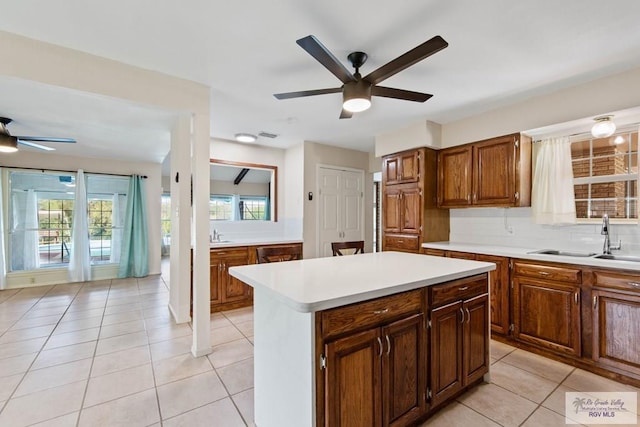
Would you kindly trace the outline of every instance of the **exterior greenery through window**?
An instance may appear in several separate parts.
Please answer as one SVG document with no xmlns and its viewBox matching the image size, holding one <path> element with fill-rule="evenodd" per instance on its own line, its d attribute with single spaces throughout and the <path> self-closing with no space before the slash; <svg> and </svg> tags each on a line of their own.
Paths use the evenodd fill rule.
<svg viewBox="0 0 640 427">
<path fill-rule="evenodd" d="M 9 243 L 10 271 L 28 270 L 35 268 L 60 267 L 68 264 L 71 250 L 74 200 L 75 196 L 75 173 L 37 172 L 17 170 L 9 172 L 10 197 L 8 198 L 9 214 L 8 222 L 10 233 Z M 115 230 L 122 229 L 129 181 L 129 177 L 93 174 L 85 174 L 87 193 L 91 264 L 115 262 L 111 258 L 111 246 Z M 28 196 L 34 194 L 36 203 L 32 206 Z M 117 212 L 113 211 L 116 203 Z M 114 218 L 119 222 L 115 225 Z"/>
<path fill-rule="evenodd" d="M 268 220 L 268 198 L 261 196 L 240 196 L 218 195 L 212 195 L 210 198 L 209 208 L 210 220 L 226 221 L 231 220 Z M 238 206 L 234 214 L 234 200 L 237 200 Z"/>
<path fill-rule="evenodd" d="M 601 218 L 605 212 L 610 218 L 623 219 L 638 219 L 638 132 L 635 130 L 618 132 L 607 138 L 583 138 L 572 140 L 571 146 L 575 196 L 576 202 L 576 214 L 578 219 Z"/>
</svg>

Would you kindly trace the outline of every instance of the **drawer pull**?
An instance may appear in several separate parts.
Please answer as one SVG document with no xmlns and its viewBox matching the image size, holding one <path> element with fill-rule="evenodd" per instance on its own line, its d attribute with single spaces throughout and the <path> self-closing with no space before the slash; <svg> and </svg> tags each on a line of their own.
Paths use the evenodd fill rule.
<svg viewBox="0 0 640 427">
<path fill-rule="evenodd" d="M 384 314 L 388 313 L 389 309 L 387 308 L 380 310 L 375 310 L 374 313 L 375 314 L 377 315 Z"/>
<path fill-rule="evenodd" d="M 469 286 L 465 286 L 463 287 L 459 287 L 458 290 L 461 291 L 465 291 L 469 289 Z"/>
<path fill-rule="evenodd" d="M 377 337 L 377 341 L 379 346 L 379 352 L 378 356 L 381 357 L 383 352 L 383 345 L 380 337 Z"/>
<path fill-rule="evenodd" d="M 628 282 L 628 286 L 629 285 L 636 288 L 640 288 L 640 283 L 634 282 Z"/>
<path fill-rule="evenodd" d="M 551 273 L 543 271 L 539 271 L 538 273 L 543 276 L 547 276 Z"/>
</svg>

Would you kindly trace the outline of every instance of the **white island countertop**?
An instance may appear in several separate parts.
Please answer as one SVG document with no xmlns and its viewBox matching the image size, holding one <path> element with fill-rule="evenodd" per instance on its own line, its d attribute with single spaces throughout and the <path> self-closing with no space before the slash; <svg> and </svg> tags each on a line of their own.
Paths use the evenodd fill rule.
<svg viewBox="0 0 640 427">
<path fill-rule="evenodd" d="M 267 291 L 271 297 L 280 301 L 298 312 L 309 313 L 376 298 L 495 270 L 495 264 L 490 263 L 397 252 L 380 252 L 338 257 L 317 258 L 304 260 L 242 266 L 229 268 L 229 274 L 255 288 L 260 288 Z"/>
</svg>

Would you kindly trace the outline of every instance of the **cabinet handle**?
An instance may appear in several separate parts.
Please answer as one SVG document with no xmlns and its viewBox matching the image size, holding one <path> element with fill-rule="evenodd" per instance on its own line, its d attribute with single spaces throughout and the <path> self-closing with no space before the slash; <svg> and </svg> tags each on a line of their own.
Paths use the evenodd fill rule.
<svg viewBox="0 0 640 427">
<path fill-rule="evenodd" d="M 461 315 L 461 320 L 460 322 L 461 324 L 464 323 L 464 312 L 462 308 L 459 308 Z"/>
<path fill-rule="evenodd" d="M 390 310 L 387 308 L 385 308 L 381 310 L 375 310 L 373 313 L 377 315 L 384 314 L 385 314 Z"/>
<path fill-rule="evenodd" d="M 468 308 L 465 308 L 467 315 L 467 323 L 470 323 L 470 312 Z"/>
<path fill-rule="evenodd" d="M 538 273 L 543 276 L 547 276 L 551 273 L 543 271 L 539 271 Z"/>
<path fill-rule="evenodd" d="M 383 352 L 383 345 L 380 337 L 377 337 L 377 341 L 379 346 L 379 352 L 378 356 L 381 357 Z"/>
<path fill-rule="evenodd" d="M 386 338 L 387 346 L 387 350 L 386 355 L 388 356 L 390 354 L 391 348 L 391 343 L 388 335 L 386 335 L 385 338 Z"/>
<path fill-rule="evenodd" d="M 575 304 L 578 304 L 579 298 L 579 293 L 577 290 L 574 294 L 574 300 Z"/>
<path fill-rule="evenodd" d="M 463 287 L 459 287 L 458 290 L 461 291 L 465 291 L 469 289 L 469 286 L 465 286 Z"/>
<path fill-rule="evenodd" d="M 634 282 L 628 282 L 628 286 L 629 285 L 636 288 L 640 288 L 640 283 Z"/>
<path fill-rule="evenodd" d="M 594 295 L 593 298 L 593 309 L 596 309 L 598 300 L 598 296 L 596 295 Z"/>
</svg>

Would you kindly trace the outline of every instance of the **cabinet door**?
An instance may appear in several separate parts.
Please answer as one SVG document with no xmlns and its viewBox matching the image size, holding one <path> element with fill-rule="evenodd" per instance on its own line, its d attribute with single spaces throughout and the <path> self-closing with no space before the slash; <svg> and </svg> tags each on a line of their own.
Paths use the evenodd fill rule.
<svg viewBox="0 0 640 427">
<path fill-rule="evenodd" d="M 593 299 L 593 357 L 595 361 L 601 364 L 615 367 L 633 372 L 637 375 L 640 371 L 640 317 L 640 295 L 612 291 L 598 290 L 594 289 L 592 293 Z"/>
<path fill-rule="evenodd" d="M 386 232 L 396 233 L 401 231 L 402 227 L 401 210 L 401 192 L 398 188 L 392 187 L 388 187 L 384 189 L 383 200 L 383 230 Z"/>
<path fill-rule="evenodd" d="M 509 332 L 509 271 L 508 258 L 486 255 L 478 255 L 476 260 L 481 261 L 496 263 L 496 270 L 489 273 L 490 287 L 489 285 L 490 292 L 489 297 L 490 301 L 491 331 L 507 336 Z"/>
<path fill-rule="evenodd" d="M 412 187 L 406 187 L 401 190 L 401 197 L 400 201 L 401 205 L 401 223 L 402 227 L 401 232 L 406 233 L 418 234 L 421 232 L 422 214 L 422 191 L 416 186 Z"/>
<path fill-rule="evenodd" d="M 374 328 L 369 330 L 351 335 L 328 343 L 324 346 L 327 359 L 325 373 L 325 426 L 330 427 L 382 427 L 381 404 L 381 355 L 383 351 L 379 328 Z"/>
<path fill-rule="evenodd" d="M 401 167 L 401 182 L 405 183 L 414 182 L 418 182 L 420 178 L 420 150 L 416 150 L 408 152 L 402 153 L 399 155 Z"/>
<path fill-rule="evenodd" d="M 210 265 L 210 304 L 217 304 L 221 302 L 221 294 L 220 290 L 221 286 L 220 284 L 221 264 L 218 263 L 218 261 L 213 261 Z"/>
<path fill-rule="evenodd" d="M 473 185 L 473 205 L 510 206 L 515 205 L 515 146 L 515 137 L 511 135 L 493 139 L 473 145 L 473 168 L 474 172 Z"/>
<path fill-rule="evenodd" d="M 580 286 L 551 282 L 516 276 L 513 281 L 514 285 L 513 292 L 514 337 L 519 340 L 537 345 L 561 353 L 577 356 L 581 356 Z"/>
<path fill-rule="evenodd" d="M 489 355 L 489 299 L 487 294 L 485 294 L 463 302 L 463 310 L 465 314 L 465 321 L 463 327 L 463 345 L 464 349 L 463 360 L 463 370 L 464 386 L 481 378 L 488 370 L 490 364 Z"/>
<path fill-rule="evenodd" d="M 399 156 L 394 155 L 390 156 L 386 156 L 383 160 L 383 165 L 382 169 L 383 175 L 383 184 L 390 185 L 397 184 L 401 182 L 401 160 Z"/>
<path fill-rule="evenodd" d="M 430 366 L 432 401 L 432 406 L 436 406 L 455 394 L 463 387 L 462 355 L 463 351 L 462 321 L 464 313 L 461 302 L 456 302 L 431 311 L 431 323 L 430 338 L 431 354 Z"/>
<path fill-rule="evenodd" d="M 244 256 L 228 257 L 221 259 L 222 264 L 221 273 L 221 298 L 223 302 L 229 302 L 242 300 L 248 297 L 250 293 L 250 287 L 238 279 L 230 275 L 228 271 L 228 267 L 248 265 L 248 258 L 245 254 Z"/>
<path fill-rule="evenodd" d="M 408 318 L 397 321 L 382 328 L 383 341 L 386 347 L 383 356 L 382 378 L 383 426 L 404 426 L 420 417 L 424 412 L 426 404 L 425 395 L 426 377 L 424 345 L 425 336 L 424 325 L 424 318 L 422 314 L 417 314 Z"/>
<path fill-rule="evenodd" d="M 463 146 L 442 150 L 438 154 L 438 181 L 437 185 L 438 189 L 438 207 L 465 207 L 471 205 L 472 179 L 472 153 L 471 146 Z"/>
</svg>

